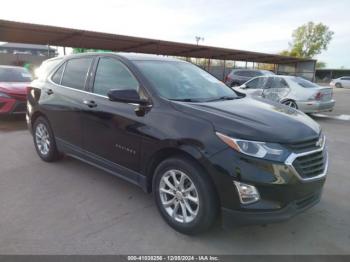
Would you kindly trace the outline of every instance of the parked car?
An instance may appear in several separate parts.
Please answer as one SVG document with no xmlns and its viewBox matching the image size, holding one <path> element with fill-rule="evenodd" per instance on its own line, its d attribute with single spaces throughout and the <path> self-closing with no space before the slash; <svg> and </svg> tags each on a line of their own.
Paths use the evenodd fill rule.
<svg viewBox="0 0 350 262">
<path fill-rule="evenodd" d="M 330 82 L 330 86 L 340 88 L 350 88 L 350 76 L 345 76 L 343 77 L 339 77 L 341 78 L 334 79 Z"/>
<path fill-rule="evenodd" d="M 254 97 L 262 97 L 300 110 L 306 113 L 314 113 L 328 111 L 332 111 L 336 102 L 333 98 L 333 92 L 332 88 L 320 86 L 300 77 L 290 76 L 277 76 L 259 77 L 255 78 L 234 89 L 238 91 Z"/>
<path fill-rule="evenodd" d="M 226 77 L 224 81 L 227 86 L 232 87 L 239 86 L 251 79 L 258 76 L 263 76 L 276 75 L 272 72 L 267 70 L 247 69 L 233 69 Z"/>
<path fill-rule="evenodd" d="M 25 68 L 13 66 L 4 66 L 0 65 L 0 115 L 17 114 L 24 114 L 26 111 L 26 102 L 27 88 L 32 80 L 31 74 Z"/>
<path fill-rule="evenodd" d="M 203 70 L 187 62 L 171 58 L 155 56 L 117 53 L 87 53 L 48 60 L 45 65 L 48 70 L 32 83 L 29 89 L 27 121 L 29 129 L 33 134 L 35 148 L 40 158 L 48 162 L 57 160 L 64 154 L 74 157 L 129 181 L 139 186 L 145 191 L 153 194 L 160 213 L 170 226 L 182 233 L 193 234 L 207 230 L 221 214 L 224 226 L 244 224 L 263 224 L 285 220 L 315 205 L 320 199 L 327 172 L 328 159 L 324 136 L 319 125 L 300 111 L 274 103 L 237 95 L 233 90 Z"/>
</svg>

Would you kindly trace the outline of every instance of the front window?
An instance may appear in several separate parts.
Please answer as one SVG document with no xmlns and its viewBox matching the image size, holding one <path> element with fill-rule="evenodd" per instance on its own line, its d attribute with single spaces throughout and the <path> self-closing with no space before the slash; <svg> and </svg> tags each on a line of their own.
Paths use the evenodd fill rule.
<svg viewBox="0 0 350 262">
<path fill-rule="evenodd" d="M 32 77 L 30 73 L 25 68 L 7 67 L 5 68 L 0 68 L 0 82 L 30 82 L 32 81 Z"/>
<path fill-rule="evenodd" d="M 205 71 L 189 63 L 178 61 L 135 61 L 136 64 L 141 71 L 152 84 L 160 96 L 172 100 L 194 101 L 196 102 L 209 101 L 224 98 L 236 98 L 237 96 L 235 92 L 220 81 Z"/>
<path fill-rule="evenodd" d="M 291 80 L 296 83 L 300 86 L 306 88 L 311 88 L 318 87 L 317 85 L 307 80 L 300 77 L 291 77 Z"/>
</svg>

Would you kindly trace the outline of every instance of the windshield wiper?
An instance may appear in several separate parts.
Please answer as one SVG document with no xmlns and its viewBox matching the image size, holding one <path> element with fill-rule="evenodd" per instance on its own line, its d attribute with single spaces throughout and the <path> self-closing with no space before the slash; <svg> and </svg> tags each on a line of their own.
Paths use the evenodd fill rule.
<svg viewBox="0 0 350 262">
<path fill-rule="evenodd" d="M 237 99 L 240 97 L 226 96 L 223 96 L 209 100 L 206 101 L 209 102 L 223 100 L 232 100 Z"/>
<path fill-rule="evenodd" d="M 168 99 L 172 101 L 189 102 L 201 102 L 198 100 L 189 98 L 186 98 L 182 99 Z"/>
</svg>

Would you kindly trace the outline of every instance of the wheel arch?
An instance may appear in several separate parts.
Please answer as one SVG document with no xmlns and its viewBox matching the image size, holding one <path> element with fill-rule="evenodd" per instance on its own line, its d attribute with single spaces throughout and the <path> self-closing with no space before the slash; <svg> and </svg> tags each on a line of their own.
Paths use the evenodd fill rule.
<svg viewBox="0 0 350 262">
<path fill-rule="evenodd" d="M 154 153 L 147 162 L 148 163 L 143 171 L 146 176 L 147 184 L 147 192 L 150 193 L 153 191 L 153 183 L 154 173 L 158 165 L 163 161 L 170 158 L 175 157 L 185 158 L 196 165 L 203 170 L 204 175 L 211 181 L 215 191 L 216 191 L 215 181 L 212 179 L 205 166 L 205 162 L 202 156 L 198 149 L 197 149 L 192 146 L 186 145 L 181 147 L 169 147 L 161 149 Z"/>
</svg>

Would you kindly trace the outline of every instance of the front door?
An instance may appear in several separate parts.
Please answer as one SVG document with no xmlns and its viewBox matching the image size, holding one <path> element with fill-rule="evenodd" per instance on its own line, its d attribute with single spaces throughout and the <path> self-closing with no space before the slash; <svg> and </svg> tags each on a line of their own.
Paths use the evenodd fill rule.
<svg viewBox="0 0 350 262">
<path fill-rule="evenodd" d="M 142 138 L 139 131 L 143 126 L 143 117 L 135 115 L 135 105 L 119 102 L 110 101 L 107 96 L 108 92 L 112 89 L 134 89 L 139 91 L 139 83 L 127 67 L 115 57 L 102 56 L 99 59 L 95 72 L 95 76 L 91 88 L 91 92 L 85 101 L 86 105 L 83 120 L 83 134 L 84 132 L 83 145 L 85 150 L 93 154 L 98 158 L 109 161 L 120 166 L 136 171 L 139 169 L 140 149 Z"/>
</svg>

